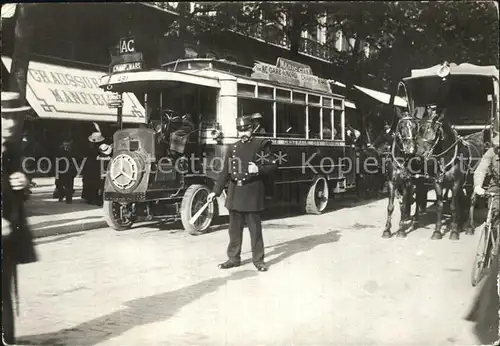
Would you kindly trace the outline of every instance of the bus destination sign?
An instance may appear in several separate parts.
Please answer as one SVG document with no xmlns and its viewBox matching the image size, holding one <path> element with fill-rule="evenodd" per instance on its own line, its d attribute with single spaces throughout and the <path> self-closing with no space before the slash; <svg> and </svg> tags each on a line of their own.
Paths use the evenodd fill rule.
<svg viewBox="0 0 500 346">
<path fill-rule="evenodd" d="M 135 41 L 135 37 L 126 37 L 120 39 L 118 45 L 115 49 L 116 55 L 112 56 L 111 61 L 111 73 L 116 73 L 134 71 L 140 70 L 144 68 L 143 57 L 142 53 L 136 51 Z"/>
<path fill-rule="evenodd" d="M 143 63 L 139 61 L 140 62 L 134 62 L 117 64 L 112 66 L 112 73 L 125 72 L 131 71 L 140 70 L 143 68 Z"/>
<path fill-rule="evenodd" d="M 261 62 L 256 62 L 253 68 L 252 78 L 267 80 L 300 87 L 330 93 L 332 93 L 331 87 L 328 80 L 313 75 L 311 68 L 307 65 L 278 57 L 277 66 Z"/>
</svg>

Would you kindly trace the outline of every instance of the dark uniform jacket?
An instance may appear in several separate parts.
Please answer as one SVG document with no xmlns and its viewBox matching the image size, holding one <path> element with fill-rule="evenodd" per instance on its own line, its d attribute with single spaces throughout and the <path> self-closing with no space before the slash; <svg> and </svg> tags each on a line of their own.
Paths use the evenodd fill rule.
<svg viewBox="0 0 500 346">
<path fill-rule="evenodd" d="M 222 172 L 218 178 L 213 191 L 218 197 L 229 180 L 228 193 L 225 206 L 229 210 L 244 212 L 256 212 L 264 210 L 265 191 L 263 178 L 277 167 L 271 152 L 270 147 L 271 141 L 267 139 L 252 137 L 246 142 L 242 142 L 241 140 L 230 146 L 224 159 Z M 252 174 L 248 173 L 248 165 L 251 161 L 258 166 L 259 170 L 257 174 Z"/>
<path fill-rule="evenodd" d="M 13 261 L 14 265 L 35 262 L 37 258 L 34 246 L 32 234 L 28 224 L 24 206 L 24 190 L 15 191 L 11 188 L 9 176 L 13 173 L 18 172 L 22 172 L 21 160 L 22 156 L 20 151 L 14 152 L 8 147 L 2 157 L 2 196 L 1 201 L 2 217 L 10 222 L 12 228 L 11 233 L 7 236 L 2 238 L 2 242 L 3 258 L 8 257 Z"/>
</svg>

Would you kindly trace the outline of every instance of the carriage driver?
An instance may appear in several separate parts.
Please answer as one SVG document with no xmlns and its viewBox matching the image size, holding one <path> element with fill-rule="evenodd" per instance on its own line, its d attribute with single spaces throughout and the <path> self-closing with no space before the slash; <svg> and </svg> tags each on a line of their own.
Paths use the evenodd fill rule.
<svg viewBox="0 0 500 346">
<path fill-rule="evenodd" d="M 264 246 L 260 213 L 264 208 L 265 190 L 263 178 L 277 167 L 271 155 L 270 148 L 271 141 L 263 138 L 254 137 L 252 120 L 250 116 L 244 116 L 236 119 L 238 135 L 240 140 L 230 147 L 225 157 L 221 173 L 218 178 L 212 192 L 208 196 L 208 201 L 212 201 L 214 197 L 221 194 L 225 184 L 229 181 L 227 198 L 225 205 L 229 212 L 229 244 L 227 250 L 228 260 L 218 266 L 222 269 L 237 267 L 241 264 L 241 253 L 243 229 L 246 222 L 250 232 L 253 262 L 258 271 L 267 271 L 267 267 L 264 261 Z"/>
<path fill-rule="evenodd" d="M 499 220 L 499 212 L 500 208 L 499 206 L 500 194 L 499 182 L 500 178 L 499 144 L 499 139 L 498 118 L 493 122 L 492 133 L 492 146 L 483 156 L 474 174 L 474 190 L 475 194 L 482 196 L 485 192 L 483 185 L 485 179 L 488 174 L 491 178 L 489 185 L 487 189 L 489 193 L 493 193 L 495 194 L 491 201 L 492 205 L 492 218 L 493 222 L 492 226 L 497 227 Z"/>
</svg>

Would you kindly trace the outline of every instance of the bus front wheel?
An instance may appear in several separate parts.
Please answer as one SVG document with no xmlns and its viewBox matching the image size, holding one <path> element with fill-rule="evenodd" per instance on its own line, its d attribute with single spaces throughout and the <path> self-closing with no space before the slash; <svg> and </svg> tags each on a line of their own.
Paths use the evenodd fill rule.
<svg viewBox="0 0 500 346">
<path fill-rule="evenodd" d="M 129 203 L 124 205 L 117 202 L 111 201 L 104 201 L 103 204 L 104 218 L 109 227 L 110 227 L 117 231 L 122 231 L 128 229 L 130 229 L 134 221 L 134 217 L 132 211 L 132 207 Z"/>
</svg>

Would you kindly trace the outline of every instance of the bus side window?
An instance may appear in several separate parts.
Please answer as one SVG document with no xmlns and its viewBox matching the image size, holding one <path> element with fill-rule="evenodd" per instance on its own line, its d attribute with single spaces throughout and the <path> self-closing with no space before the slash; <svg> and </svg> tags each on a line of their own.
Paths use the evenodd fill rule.
<svg viewBox="0 0 500 346">
<path fill-rule="evenodd" d="M 306 138 L 306 105 L 286 104 L 277 102 L 276 107 L 277 129 L 277 137 L 296 138 Z"/>
<path fill-rule="evenodd" d="M 322 130 L 323 134 L 323 139 L 331 140 L 333 138 L 332 133 L 332 123 L 331 116 L 332 111 L 331 109 L 323 108 L 323 126 Z"/>
<path fill-rule="evenodd" d="M 259 113 L 262 115 L 262 119 L 260 121 L 260 127 L 255 133 L 256 136 L 268 136 L 272 137 L 274 133 L 273 124 L 273 104 L 272 100 L 268 101 L 266 100 L 238 98 L 238 116 L 251 115 L 255 113 Z"/>
<path fill-rule="evenodd" d="M 341 116 L 341 112 L 339 111 L 334 111 L 334 126 L 333 130 L 334 134 L 334 139 L 339 140 L 343 139 L 342 138 L 342 129 Z"/>
<path fill-rule="evenodd" d="M 308 113 L 309 120 L 308 126 L 309 124 L 309 138 L 312 139 L 320 139 L 321 128 L 320 117 L 320 108 L 311 106 L 309 106 Z"/>
</svg>

